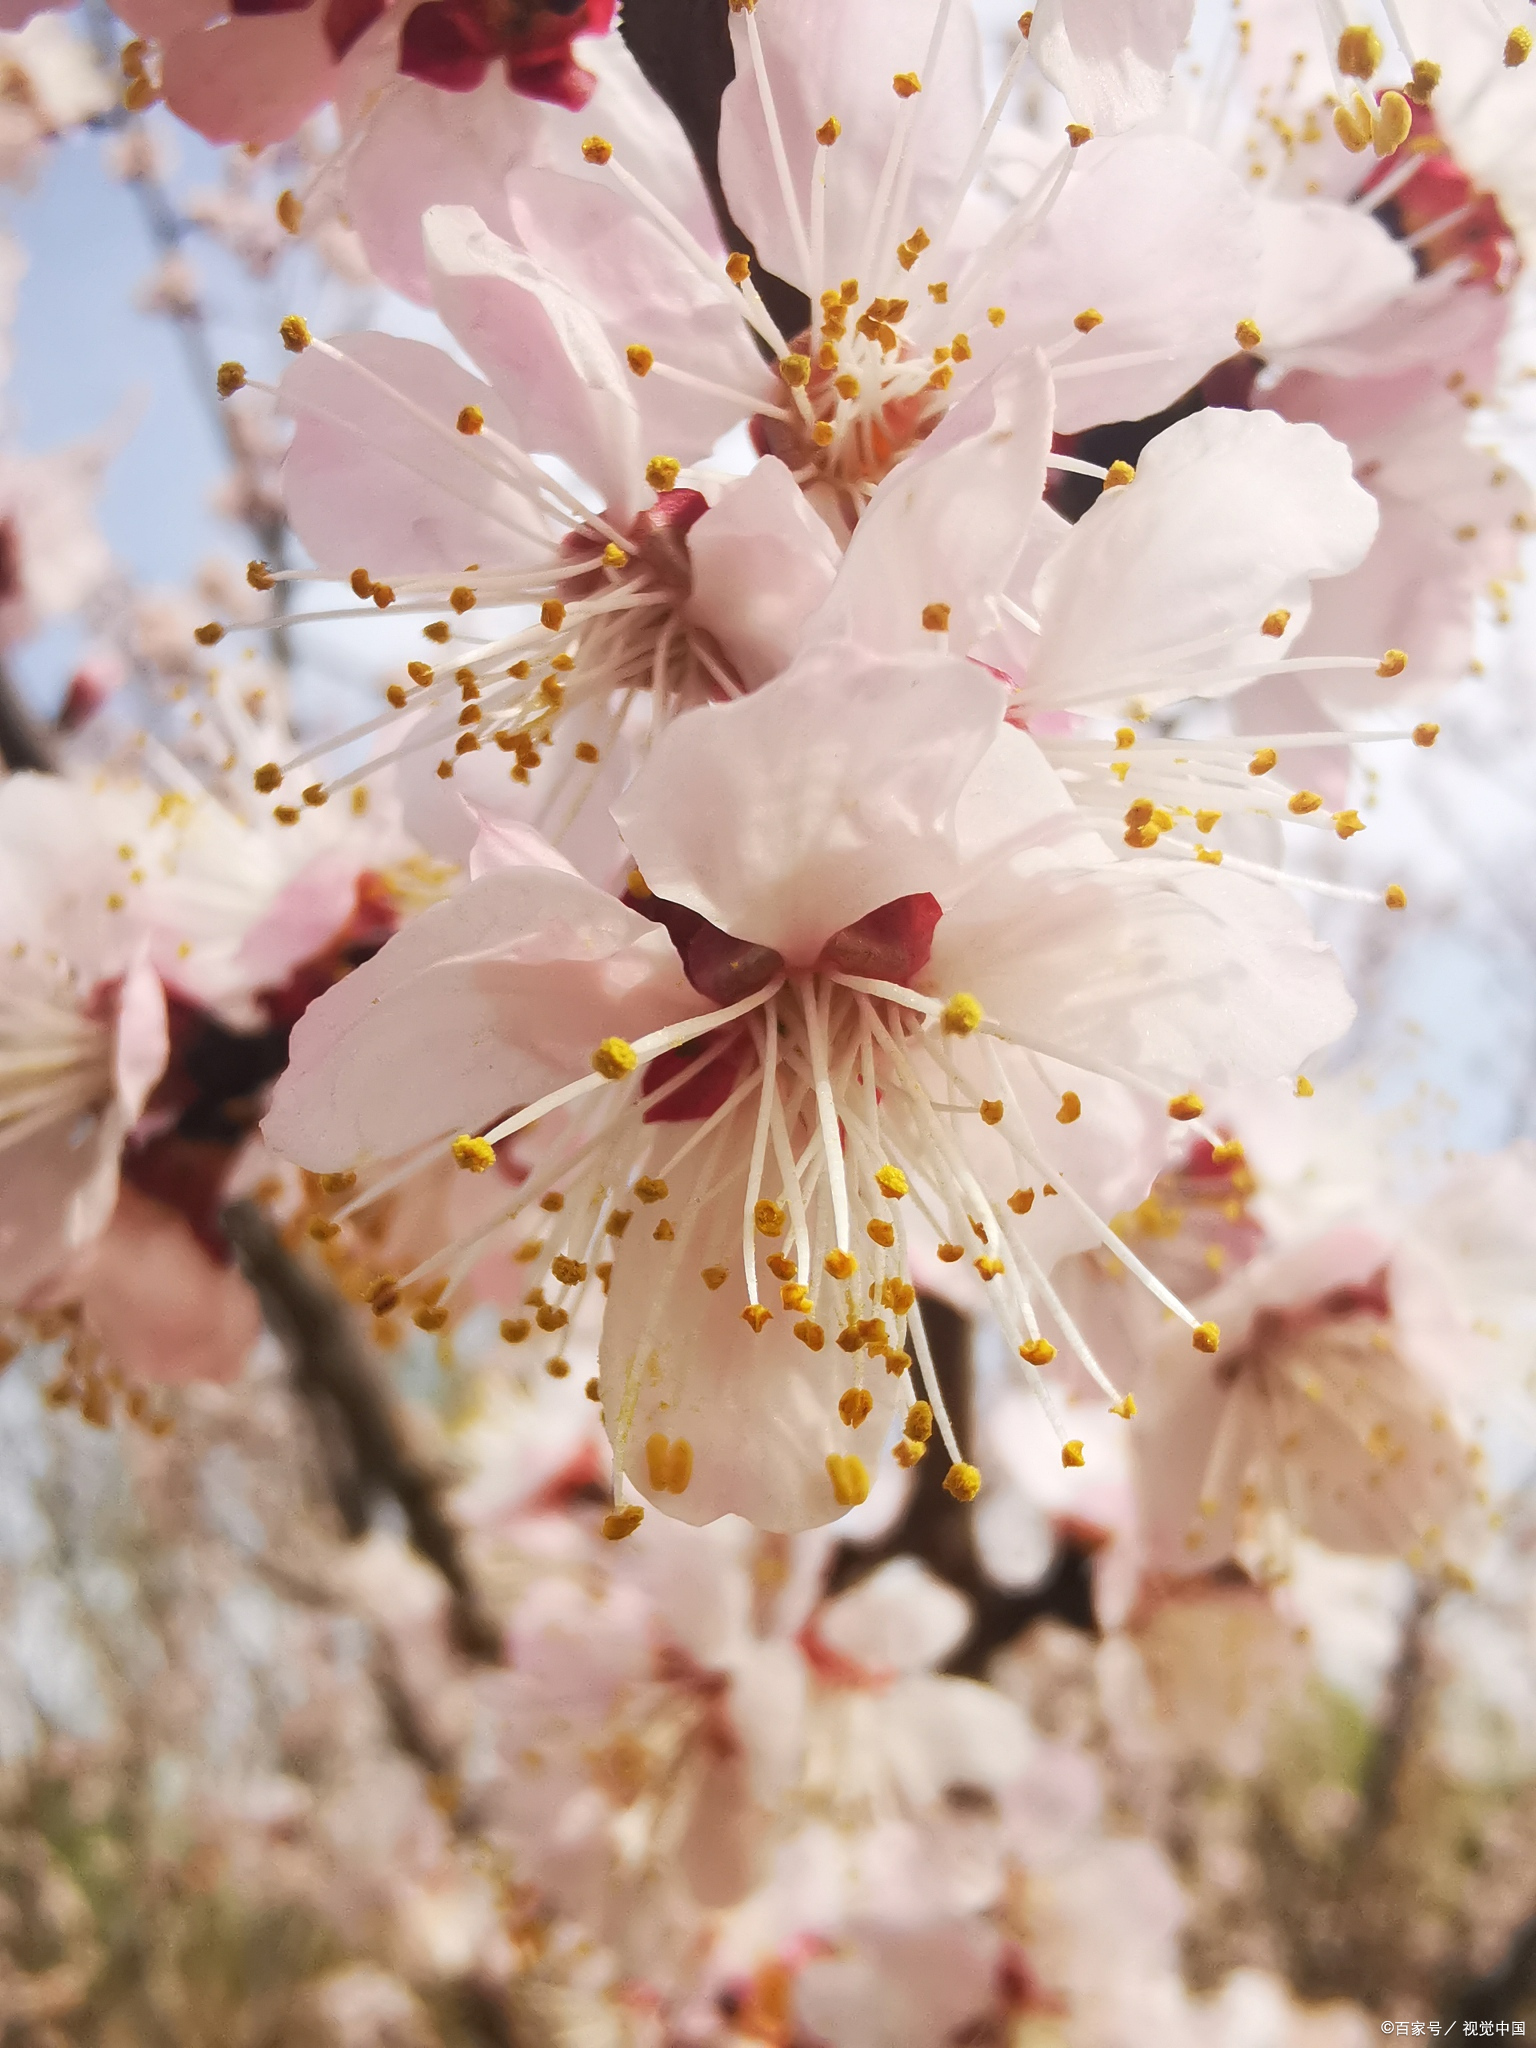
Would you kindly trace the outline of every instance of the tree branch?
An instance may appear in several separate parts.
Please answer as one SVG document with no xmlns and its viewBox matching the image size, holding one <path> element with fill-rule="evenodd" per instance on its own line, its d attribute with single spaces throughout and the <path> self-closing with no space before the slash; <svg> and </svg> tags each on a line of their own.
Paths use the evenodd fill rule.
<svg viewBox="0 0 1536 2048">
<path fill-rule="evenodd" d="M 453 1637 L 464 1654 L 492 1664 L 503 1660 L 503 1630 L 473 1578 L 459 1532 L 443 1504 L 443 1476 L 423 1462 L 412 1445 L 406 1416 L 365 1350 L 344 1300 L 289 1252 L 272 1222 L 253 1202 L 241 1200 L 224 1208 L 221 1225 L 260 1301 L 267 1324 L 289 1355 L 295 1388 L 310 1407 L 321 1432 L 341 1432 L 351 1484 L 339 1489 L 338 1505 L 350 1532 L 359 1535 L 366 1526 L 366 1503 L 381 1494 L 394 1497 L 404 1514 L 411 1546 L 439 1572 L 451 1591 Z"/>
<path fill-rule="evenodd" d="M 944 1668 L 958 1676 L 983 1677 L 992 1655 L 1036 1620 L 1051 1616 L 1089 1634 L 1098 1633 L 1093 1613 L 1089 1550 L 1065 1540 L 1060 1543 L 1048 1574 L 1039 1584 L 1019 1592 L 998 1586 L 986 1572 L 975 1542 L 974 1509 L 955 1501 L 942 1487 L 949 1465 L 937 1437 L 918 1468 L 904 1514 L 886 1535 L 870 1544 L 842 1543 L 833 1553 L 826 1582 L 829 1595 L 856 1585 L 893 1556 L 913 1555 L 968 1600 L 972 1610 L 971 1626 Z M 962 1447 L 974 1442 L 974 1404 L 969 1318 L 939 1299 L 924 1296 L 919 1304 L 944 1400 Z"/>
</svg>

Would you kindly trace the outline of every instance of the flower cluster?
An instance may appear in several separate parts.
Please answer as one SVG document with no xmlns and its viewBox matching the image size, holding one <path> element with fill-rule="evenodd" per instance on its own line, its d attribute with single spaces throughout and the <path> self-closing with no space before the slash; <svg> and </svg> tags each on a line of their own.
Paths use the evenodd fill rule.
<svg viewBox="0 0 1536 2048">
<path fill-rule="evenodd" d="M 1502 1098 L 1477 1155 L 1426 1086 L 1406 1112 L 1393 1065 L 1477 947 L 1455 895 L 1479 828 L 1502 837 L 1496 916 L 1528 933 L 1504 850 L 1521 842 L 1492 758 L 1526 743 L 1518 656 L 1489 680 L 1533 518 L 1519 443 L 1531 36 L 1513 0 L 1253 0 L 1053 0 L 1006 22 L 985 0 L 712 0 L 693 11 L 605 0 L 133 0 L 120 50 L 22 6 L 4 17 L 13 179 L 66 128 L 99 122 L 157 244 L 145 309 L 177 324 L 230 462 L 216 502 L 250 543 L 169 590 L 136 588 L 95 524 L 109 436 L 46 455 L 0 447 L 0 643 L 68 618 L 83 644 L 55 700 L 0 671 L 0 1331 L 20 1499 L 64 1442 L 95 1444 L 140 1519 L 110 1541 L 180 1556 L 178 1591 L 118 1601 L 111 1659 L 89 1648 L 106 1564 L 34 1624 L 46 1502 L 0 1529 L 0 1614 L 24 1675 L 0 1695 L 0 1756 L 36 1750 L 44 1725 L 137 1734 L 107 1664 L 161 1660 L 188 1587 L 220 1669 L 244 1624 L 306 1668 L 314 1757 L 395 1749 L 376 1814 L 354 1782 L 305 1812 L 351 1961 L 382 1953 L 433 2007 L 379 1976 L 271 2011 L 302 2042 L 449 2041 L 482 2010 L 509 2039 L 796 2048 L 1363 2040 L 1357 2005 L 1305 2012 L 1290 1994 L 1435 2005 L 1453 1910 L 1365 1913 L 1362 1870 L 1390 1834 L 1498 1845 L 1467 1784 L 1530 1778 L 1514 1708 L 1467 1716 L 1507 1749 L 1402 1773 L 1457 1632 L 1477 1680 L 1526 1612 L 1536 1334 L 1531 1157 Z M 1332 1804 L 1286 1790 L 1321 1694 L 1384 1729 Z M 243 289 L 289 293 L 223 362 L 225 314 L 188 254 L 202 234 Z M 178 201 L 164 107 L 234 153 Z M 221 1855 L 277 1866 L 264 1823 L 209 1803 Z M 51 1628 L 69 1645 L 51 1691 L 28 1647 Z M 1344 1982 L 1329 1914 L 1376 1973 Z M 305 1777 L 252 1736 L 239 1769 Z M 204 1741 L 177 1695 L 178 1778 Z"/>
</svg>

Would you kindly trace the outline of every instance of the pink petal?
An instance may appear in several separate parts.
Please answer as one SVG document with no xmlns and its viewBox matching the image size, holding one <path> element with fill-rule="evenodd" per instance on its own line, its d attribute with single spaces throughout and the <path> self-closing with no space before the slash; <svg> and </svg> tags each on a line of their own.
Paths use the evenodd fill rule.
<svg viewBox="0 0 1536 2048">
<path fill-rule="evenodd" d="M 813 964 L 829 936 L 895 897 L 930 892 L 944 901 L 956 886 L 955 806 L 967 779 L 1000 728 L 1005 704 L 1001 687 L 971 665 L 944 659 L 884 661 L 845 644 L 816 648 L 776 682 L 744 699 L 677 720 L 666 730 L 613 813 L 652 891 L 697 911 L 726 933 L 775 948 L 792 966 Z"/>
</svg>

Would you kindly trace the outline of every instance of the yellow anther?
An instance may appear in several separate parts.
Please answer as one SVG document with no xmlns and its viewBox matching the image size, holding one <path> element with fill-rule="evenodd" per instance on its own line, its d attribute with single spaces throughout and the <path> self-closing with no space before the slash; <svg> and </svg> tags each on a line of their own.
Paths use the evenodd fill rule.
<svg viewBox="0 0 1536 2048">
<path fill-rule="evenodd" d="M 308 1236 L 317 1241 L 324 1242 L 339 1235 L 339 1226 L 323 1217 L 316 1216 L 310 1218 L 307 1227 Z"/>
<path fill-rule="evenodd" d="M 328 794 L 323 784 L 315 783 L 305 787 L 301 793 L 303 803 L 310 808 L 321 808 L 328 800 Z"/>
<path fill-rule="evenodd" d="M 841 133 L 841 122 L 834 116 L 830 116 L 815 130 L 817 143 L 823 147 L 831 147 L 838 139 Z"/>
<path fill-rule="evenodd" d="M 964 1246 L 945 1241 L 938 1244 L 935 1252 L 940 1261 L 946 1263 L 956 1263 L 964 1259 L 966 1251 Z"/>
<path fill-rule="evenodd" d="M 882 1306 L 898 1316 L 907 1316 L 916 1302 L 916 1290 L 909 1282 L 896 1276 L 888 1276 L 882 1285 L 879 1298 Z"/>
<path fill-rule="evenodd" d="M 646 483 L 658 493 L 672 490 L 676 485 L 681 466 L 677 459 L 667 456 L 655 456 L 648 461 L 645 472 Z"/>
<path fill-rule="evenodd" d="M 590 164 L 599 166 L 606 165 L 611 159 L 613 154 L 612 145 L 604 138 L 595 134 L 584 139 L 581 148 L 583 159 Z"/>
<path fill-rule="evenodd" d="M 1385 889 L 1383 898 L 1386 908 L 1393 910 L 1401 910 L 1406 908 L 1407 902 L 1406 890 L 1400 885 L 1392 884 Z"/>
<path fill-rule="evenodd" d="M 615 542 L 609 542 L 605 547 L 602 559 L 606 567 L 614 569 L 622 569 L 628 565 L 630 558 L 627 552 Z"/>
<path fill-rule="evenodd" d="M 1021 13 L 1018 19 L 1018 27 L 1021 37 L 1027 41 L 1031 32 L 1035 11 L 1031 9 Z"/>
<path fill-rule="evenodd" d="M 826 1458 L 826 1468 L 837 1504 L 844 1508 L 850 1508 L 861 1504 L 868 1496 L 870 1482 L 868 1472 L 861 1459 L 855 1455 L 832 1453 Z"/>
<path fill-rule="evenodd" d="M 463 407 L 457 415 L 456 428 L 461 435 L 470 436 L 478 435 L 484 429 L 484 415 L 482 409 L 476 405 L 470 404 Z"/>
<path fill-rule="evenodd" d="M 1305 1075 L 1297 1075 L 1294 1092 L 1297 1097 L 1305 1099 L 1313 1097 L 1315 1090 L 1313 1085 Z"/>
<path fill-rule="evenodd" d="M 860 388 L 859 379 L 849 374 L 842 374 L 834 382 L 834 388 L 842 399 L 851 401 L 859 395 Z"/>
<path fill-rule="evenodd" d="M 1345 27 L 1339 38 L 1337 49 L 1338 69 L 1343 75 L 1364 80 L 1370 78 L 1380 66 L 1385 52 L 1382 41 L 1375 29 L 1367 25 Z"/>
<path fill-rule="evenodd" d="M 804 1315 L 810 1314 L 814 1308 L 814 1301 L 810 1292 L 802 1283 L 792 1280 L 781 1284 L 781 1306 L 788 1312 Z"/>
<path fill-rule="evenodd" d="M 609 1541 L 620 1541 L 632 1535 L 644 1519 L 644 1508 L 638 1503 L 627 1503 L 606 1516 L 601 1525 L 602 1536 Z"/>
<path fill-rule="evenodd" d="M 1408 101 L 1401 93 L 1389 90 L 1382 95 L 1372 125 L 1372 142 L 1376 156 L 1383 159 L 1393 155 L 1408 138 L 1412 130 L 1412 111 Z"/>
<path fill-rule="evenodd" d="M 1371 145 L 1373 130 L 1373 111 L 1368 101 L 1357 91 L 1349 103 L 1336 106 L 1333 112 L 1333 123 L 1337 137 L 1351 153 L 1359 154 Z"/>
<path fill-rule="evenodd" d="M 1134 481 L 1136 473 L 1133 465 L 1122 460 L 1117 460 L 1109 466 L 1103 482 L 1104 491 L 1127 486 Z"/>
<path fill-rule="evenodd" d="M 654 352 L 644 344 L 633 343 L 626 346 L 625 352 L 627 364 L 632 373 L 641 378 L 645 377 L 654 365 L 655 359 Z"/>
<path fill-rule="evenodd" d="M 569 1320 L 568 1312 L 563 1308 L 547 1305 L 539 1305 L 535 1312 L 535 1321 L 539 1328 L 547 1333 L 552 1333 L 565 1327 Z"/>
<path fill-rule="evenodd" d="M 1082 1111 L 1081 1099 L 1076 1092 L 1068 1090 L 1063 1093 L 1056 1115 L 1056 1122 L 1065 1125 L 1073 1123 L 1080 1118 Z"/>
<path fill-rule="evenodd" d="M 433 682 L 433 670 L 430 664 L 418 661 L 412 661 L 407 664 L 407 674 L 418 687 L 428 687 Z"/>
<path fill-rule="evenodd" d="M 791 353 L 780 359 L 778 366 L 780 376 L 785 384 L 793 389 L 803 388 L 809 382 L 812 366 L 809 356 L 796 353 Z"/>
<path fill-rule="evenodd" d="M 437 644 L 445 644 L 451 636 L 452 630 L 447 621 L 433 621 L 423 628 L 423 637 Z"/>
<path fill-rule="evenodd" d="M 1004 1105 L 1001 1100 L 991 1099 L 983 1099 L 979 1105 L 979 1112 L 982 1122 L 989 1126 L 995 1126 L 1002 1121 L 1004 1114 Z"/>
<path fill-rule="evenodd" d="M 563 627 L 566 615 L 566 607 L 560 600 L 551 598 L 543 601 L 540 611 L 540 623 L 547 630 L 558 631 Z"/>
<path fill-rule="evenodd" d="M 1415 726 L 1412 736 L 1415 746 L 1428 749 L 1434 746 L 1440 734 L 1440 726 L 1432 722 L 1423 722 Z"/>
<path fill-rule="evenodd" d="M 611 1081 L 619 1081 L 635 1071 L 638 1064 L 638 1056 L 632 1046 L 624 1039 L 615 1036 L 604 1039 L 591 1056 L 591 1065 L 594 1071 Z"/>
<path fill-rule="evenodd" d="M 831 1278 L 838 1281 L 848 1281 L 857 1270 L 857 1261 L 847 1250 L 835 1247 L 825 1255 L 824 1269 Z"/>
<path fill-rule="evenodd" d="M 495 1148 L 484 1139 L 466 1134 L 462 1134 L 453 1140 L 450 1150 L 455 1161 L 461 1169 L 479 1174 L 487 1171 L 495 1162 Z"/>
<path fill-rule="evenodd" d="M 1219 1350 L 1220 1336 L 1219 1326 L 1212 1321 L 1204 1321 L 1192 1330 L 1192 1345 L 1197 1351 L 1208 1355 L 1215 1354 Z"/>
<path fill-rule="evenodd" d="M 821 1325 L 811 1318 L 806 1318 L 793 1326 L 792 1334 L 814 1353 L 819 1353 L 825 1343 L 825 1332 Z"/>
<path fill-rule="evenodd" d="M 424 1305 L 416 1310 L 413 1314 L 412 1320 L 416 1327 L 426 1332 L 435 1332 L 444 1328 L 449 1320 L 449 1313 L 447 1309 L 436 1305 Z"/>
<path fill-rule="evenodd" d="M 1056 1357 L 1056 1347 L 1048 1340 L 1041 1337 L 1027 1341 L 1019 1347 L 1019 1356 L 1027 1363 L 1037 1366 L 1049 1364 Z"/>
<path fill-rule="evenodd" d="M 1126 1420 L 1132 1419 L 1137 1413 L 1137 1405 L 1133 1394 L 1127 1393 L 1121 1399 L 1110 1406 L 1110 1413 Z"/>
<path fill-rule="evenodd" d="M 904 1470 L 911 1470 L 927 1454 L 927 1442 L 915 1440 L 907 1436 L 902 1436 L 893 1447 L 892 1456 L 896 1463 Z"/>
<path fill-rule="evenodd" d="M 772 1200 L 764 1199 L 757 1202 L 754 1209 L 754 1222 L 757 1233 L 775 1239 L 782 1236 L 788 1215 L 783 1205 Z"/>
<path fill-rule="evenodd" d="M 962 362 L 972 359 L 973 351 L 966 333 L 957 331 L 950 345 L 952 355 L 955 361 Z"/>
<path fill-rule="evenodd" d="M 220 364 L 216 373 L 216 390 L 219 397 L 224 400 L 245 386 L 246 378 L 245 367 L 237 361 L 229 360 Z"/>
<path fill-rule="evenodd" d="M 874 1174 L 875 1185 L 890 1199 L 900 1199 L 909 1193 L 909 1182 L 903 1171 L 893 1164 L 885 1163 Z"/>
<path fill-rule="evenodd" d="M 1074 316 L 1073 325 L 1078 332 L 1085 335 L 1093 331 L 1104 322 L 1104 316 L 1095 308 L 1089 307 Z"/>
<path fill-rule="evenodd" d="M 859 1428 L 873 1411 L 873 1398 L 868 1389 L 850 1386 L 839 1398 L 838 1411 L 841 1421 L 850 1428 Z"/>
<path fill-rule="evenodd" d="M 669 1219 L 663 1217 L 652 1232 L 653 1240 L 659 1242 L 671 1242 L 675 1240 L 675 1230 Z"/>
<path fill-rule="evenodd" d="M 951 608 L 947 603 L 935 602 L 924 606 L 921 616 L 921 623 L 925 631 L 936 633 L 944 633 L 948 631 L 951 613 Z"/>
<path fill-rule="evenodd" d="M 1123 820 L 1126 826 L 1134 829 L 1147 826 L 1152 823 L 1155 807 L 1150 799 L 1140 798 L 1133 801 L 1128 807 Z"/>
<path fill-rule="evenodd" d="M 258 767 L 253 774 L 253 784 L 256 791 L 262 794 L 270 794 L 280 786 L 282 781 L 282 773 L 276 762 L 268 762 Z"/>
<path fill-rule="evenodd" d="M 565 1196 L 558 1191 L 552 1190 L 544 1195 L 540 1200 L 539 1208 L 547 1213 L 554 1214 L 562 1212 L 565 1204 Z"/>
<path fill-rule="evenodd" d="M 649 1480 L 654 1490 L 661 1493 L 683 1494 L 691 1480 L 693 1465 L 693 1447 L 687 1438 L 680 1438 L 671 1441 L 659 1431 L 646 1439 L 645 1450 Z"/>
<path fill-rule="evenodd" d="M 319 1184 L 322 1191 L 328 1194 L 349 1192 L 356 1184 L 357 1176 L 355 1172 L 348 1170 L 323 1173 L 319 1176 Z"/>
<path fill-rule="evenodd" d="M 1290 621 L 1291 615 L 1290 610 L 1278 608 L 1267 615 L 1261 624 L 1261 632 L 1266 636 L 1274 638 L 1282 637 Z"/>
<path fill-rule="evenodd" d="M 745 283 L 750 275 L 750 258 L 742 252 L 732 252 L 727 259 L 725 267 L 727 276 L 731 282 L 739 286 Z"/>
<path fill-rule="evenodd" d="M 290 234 L 297 235 L 302 225 L 304 210 L 302 200 L 290 189 L 285 189 L 279 195 L 275 203 L 275 215 L 280 225 Z"/>
<path fill-rule="evenodd" d="M 912 98 L 921 91 L 921 84 L 918 76 L 914 71 L 894 74 L 892 81 L 893 90 L 898 97 L 904 100 Z"/>
<path fill-rule="evenodd" d="M 1063 1466 L 1070 1469 L 1085 1466 L 1085 1455 L 1082 1441 L 1074 1439 L 1067 1442 L 1062 1446 L 1061 1459 Z"/>
<path fill-rule="evenodd" d="M 1035 1196 L 1033 1188 L 1016 1188 L 1008 1198 L 1007 1205 L 1012 1212 L 1021 1216 L 1027 1214 L 1033 1207 Z"/>
<path fill-rule="evenodd" d="M 926 1443 L 931 1437 L 933 1429 L 933 1410 L 926 1401 L 918 1400 L 910 1406 L 903 1427 L 905 1436 L 919 1443 Z"/>
<path fill-rule="evenodd" d="M 546 1375 L 555 1380 L 562 1380 L 570 1376 L 571 1368 L 569 1361 L 560 1355 L 547 1359 L 544 1368 Z"/>
<path fill-rule="evenodd" d="M 1214 1163 L 1221 1165 L 1241 1163 L 1245 1156 L 1243 1145 L 1238 1139 L 1229 1139 L 1220 1142 L 1212 1148 L 1212 1156 Z"/>
<path fill-rule="evenodd" d="M 982 1255 L 973 1261 L 975 1268 L 984 1283 L 989 1283 L 1004 1273 L 1005 1268 L 1003 1260 L 991 1255 Z"/>
<path fill-rule="evenodd" d="M 1224 854 L 1221 849 L 1201 846 L 1196 848 L 1196 857 L 1197 863 L 1219 866 L 1223 864 Z"/>
<path fill-rule="evenodd" d="M 1262 333 L 1256 322 L 1249 318 L 1243 318 L 1236 323 L 1235 338 L 1240 348 L 1246 352 L 1256 350 L 1262 343 Z"/>
<path fill-rule="evenodd" d="M 574 1286 L 586 1281 L 588 1271 L 586 1263 L 562 1253 L 553 1259 L 551 1266 L 552 1277 L 562 1286 Z"/>
<path fill-rule="evenodd" d="M 1196 811 L 1195 820 L 1197 830 L 1203 834 L 1209 833 L 1220 820 L 1222 814 L 1219 810 L 1204 809 Z"/>
<path fill-rule="evenodd" d="M 894 1245 L 895 1233 L 894 1226 L 886 1220 L 876 1218 L 869 1221 L 866 1226 L 866 1232 L 872 1241 L 883 1248 L 888 1249 Z"/>
<path fill-rule="evenodd" d="M 600 753 L 596 746 L 587 741 L 579 741 L 574 748 L 574 755 L 577 760 L 586 764 L 595 764 L 600 758 Z"/>
<path fill-rule="evenodd" d="M 1077 149 L 1093 138 L 1093 130 L 1090 126 L 1079 123 L 1068 123 L 1065 131 L 1071 148 Z"/>
<path fill-rule="evenodd" d="M 957 1462 L 952 1464 L 943 1482 L 943 1488 L 951 1497 L 964 1504 L 972 1503 L 977 1497 L 982 1487 L 982 1476 L 977 1468 L 965 1462 Z"/>
<path fill-rule="evenodd" d="M 754 1334 L 760 1334 L 768 1321 L 772 1319 L 772 1311 L 760 1303 L 750 1303 L 741 1310 L 741 1319 L 748 1324 Z"/>
<path fill-rule="evenodd" d="M 286 350 L 295 354 L 303 352 L 311 343 L 313 338 L 304 317 L 294 314 L 285 317 L 279 324 L 279 333 Z"/>
<path fill-rule="evenodd" d="M 1278 757 L 1276 750 L 1271 747 L 1262 747 L 1255 752 L 1248 765 L 1248 771 L 1251 776 L 1258 777 L 1268 773 L 1275 767 Z"/>
<path fill-rule="evenodd" d="M 208 622 L 195 628 L 193 638 L 198 644 L 204 646 L 212 646 L 218 644 L 225 635 L 225 628 L 217 622 Z"/>
<path fill-rule="evenodd" d="M 1288 800 L 1288 809 L 1293 815 L 1300 816 L 1310 815 L 1322 807 L 1323 799 L 1318 793 L 1306 789 L 1294 793 Z"/>
<path fill-rule="evenodd" d="M 1530 55 L 1533 42 L 1532 32 L 1523 25 L 1518 25 L 1509 32 L 1503 51 L 1503 62 L 1506 67 L 1514 68 L 1524 64 Z"/>
<path fill-rule="evenodd" d="M 823 449 L 829 447 L 835 438 L 835 429 L 831 421 L 819 420 L 813 425 L 811 438 L 815 446 Z"/>
<path fill-rule="evenodd" d="M 1384 678 L 1394 678 L 1402 674 L 1408 665 L 1408 656 L 1402 649 L 1387 649 L 1376 669 L 1377 676 Z"/>
<path fill-rule="evenodd" d="M 1129 750 L 1135 745 L 1136 735 L 1133 729 L 1128 727 L 1118 728 L 1115 735 L 1115 743 L 1117 750 Z"/>
<path fill-rule="evenodd" d="M 297 823 L 301 814 L 297 808 L 285 805 L 274 808 L 273 817 L 280 825 L 291 826 Z"/>
<path fill-rule="evenodd" d="M 617 1238 L 622 1237 L 632 1219 L 632 1211 L 615 1209 L 610 1214 L 604 1226 L 605 1233 Z"/>
<path fill-rule="evenodd" d="M 1000 328 L 1005 324 L 1007 316 L 1006 309 L 1001 306 L 994 305 L 988 308 L 986 316 L 990 325 L 996 328 Z"/>
<path fill-rule="evenodd" d="M 976 997 L 966 992 L 957 992 L 949 1000 L 940 1016 L 944 1034 L 952 1036 L 969 1036 L 981 1025 L 985 1012 Z"/>
<path fill-rule="evenodd" d="M 1421 59 L 1414 62 L 1412 69 L 1411 83 L 1405 88 L 1406 96 L 1421 106 L 1427 106 L 1441 80 L 1442 72 L 1439 63 Z"/>
<path fill-rule="evenodd" d="M 662 1179 L 645 1176 L 635 1182 L 633 1192 L 636 1198 L 643 1203 L 651 1204 L 664 1200 L 669 1192 L 668 1183 Z"/>
<path fill-rule="evenodd" d="M 858 279 L 849 277 L 841 280 L 838 289 L 840 300 L 845 307 L 851 307 L 858 303 L 860 292 Z"/>
</svg>

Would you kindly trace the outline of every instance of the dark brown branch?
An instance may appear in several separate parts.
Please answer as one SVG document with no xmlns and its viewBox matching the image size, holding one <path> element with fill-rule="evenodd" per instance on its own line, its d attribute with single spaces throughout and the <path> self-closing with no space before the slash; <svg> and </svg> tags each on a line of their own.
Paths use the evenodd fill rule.
<svg viewBox="0 0 1536 2048">
<path fill-rule="evenodd" d="M 51 772 L 57 765 L 51 740 L 45 729 L 30 711 L 20 696 L 8 667 L 0 661 L 0 761 L 7 770 L 14 772 L 29 770 Z"/>
<path fill-rule="evenodd" d="M 974 1619 L 945 1669 L 962 1676 L 982 1677 L 993 1654 L 1035 1621 L 1050 1616 L 1086 1632 L 1095 1633 L 1089 1572 L 1090 1553 L 1072 1543 L 1061 1543 L 1045 1580 L 1024 1591 L 999 1587 L 986 1573 L 975 1542 L 974 1509 L 956 1502 L 942 1487 L 949 1463 L 936 1436 L 919 1466 L 904 1514 L 887 1534 L 872 1544 L 842 1543 L 832 1555 L 827 1585 L 829 1595 L 859 1583 L 881 1564 L 898 1555 L 913 1555 L 969 1601 Z M 923 1297 L 920 1307 L 944 1401 L 962 1447 L 975 1442 L 970 1323 L 964 1315 L 937 1298 Z"/>
<path fill-rule="evenodd" d="M 755 283 L 772 316 L 786 336 L 793 339 L 809 325 L 809 303 L 803 292 L 759 266 L 752 243 L 734 222 L 721 183 L 717 158 L 721 97 L 736 74 L 728 27 L 729 0 L 625 0 L 620 32 L 647 81 L 678 119 L 698 164 L 722 236 L 728 248 L 751 255 Z"/>
<path fill-rule="evenodd" d="M 439 1572 L 453 1594 L 452 1619 L 455 1640 L 464 1653 L 486 1662 L 502 1661 L 504 1633 L 473 1579 L 458 1530 L 444 1506 L 444 1478 L 421 1459 L 411 1442 L 407 1420 L 361 1341 L 346 1302 L 288 1250 L 270 1219 L 251 1201 L 237 1201 L 222 1211 L 222 1227 L 260 1301 L 268 1325 L 288 1353 L 295 1386 L 314 1414 L 335 1474 L 338 1450 L 345 1451 L 339 1466 L 348 1476 L 338 1490 L 338 1508 L 354 1535 L 366 1525 L 366 1503 L 381 1495 L 395 1498 L 403 1513 L 412 1547 Z M 325 1444 L 326 1435 L 340 1435 L 341 1443 Z"/>
</svg>

